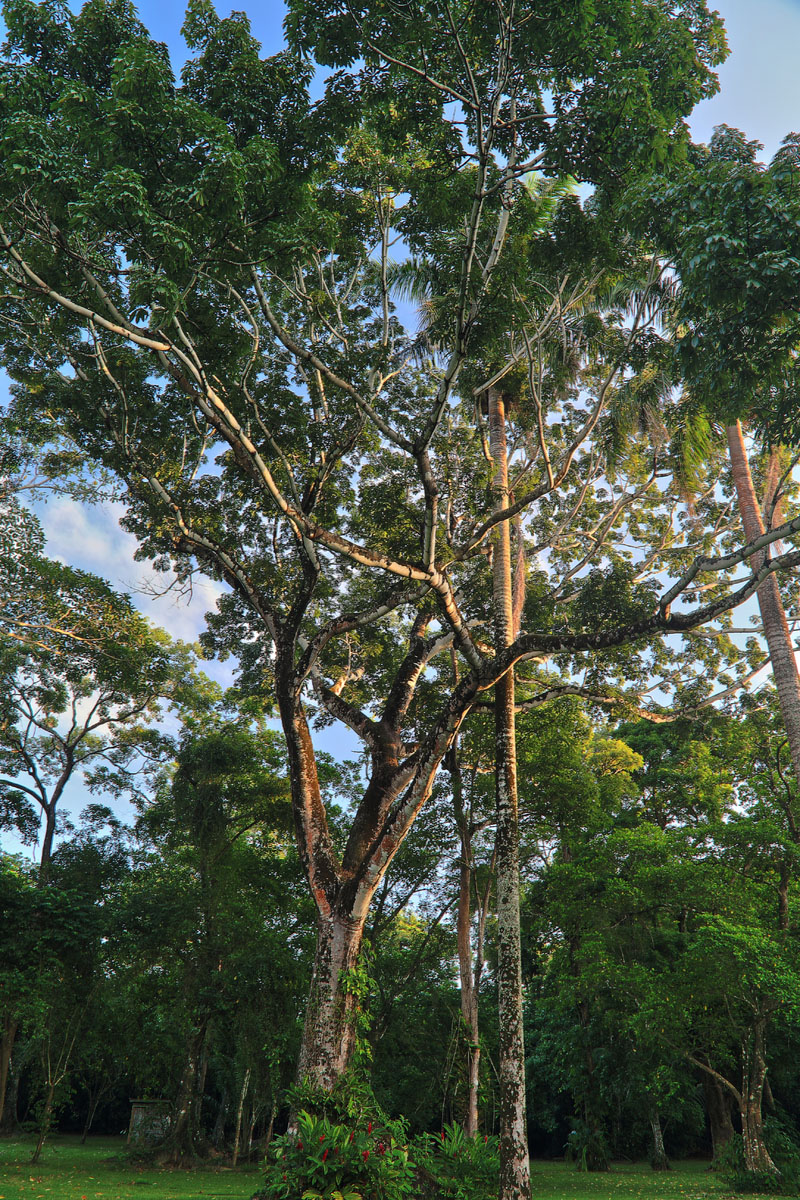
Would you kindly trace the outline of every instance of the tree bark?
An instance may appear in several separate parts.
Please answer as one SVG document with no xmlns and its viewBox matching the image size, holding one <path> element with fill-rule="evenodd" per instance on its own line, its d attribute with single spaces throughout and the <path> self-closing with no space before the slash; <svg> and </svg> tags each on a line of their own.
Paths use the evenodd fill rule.
<svg viewBox="0 0 800 1200">
<path fill-rule="evenodd" d="M 317 943 L 298 1066 L 298 1079 L 304 1079 L 325 1091 L 330 1091 L 349 1066 L 355 1046 L 356 995 L 346 987 L 347 974 L 358 965 L 368 907 L 367 903 L 361 913 L 317 913 Z"/>
<path fill-rule="evenodd" d="M 234 1141 L 232 1164 L 235 1168 L 238 1159 L 240 1142 L 241 1126 L 243 1109 L 250 1078 L 250 1068 L 248 1067 L 245 1072 L 237 1110 Z"/>
<path fill-rule="evenodd" d="M 500 1200 L 527 1200 L 530 1196 L 530 1171 L 527 1140 L 521 962 L 518 803 L 516 762 L 514 674 L 512 669 L 495 684 L 497 855 L 496 860 L 497 884 L 500 1106 Z M 492 535 L 493 557 L 493 586 L 496 653 L 512 643 L 514 632 L 510 534 L 510 523 L 504 520 L 496 525 Z M 504 397 L 493 387 L 488 392 L 490 445 L 495 471 L 493 482 L 495 512 L 508 507 L 508 468 Z"/>
<path fill-rule="evenodd" d="M 722 1153 L 735 1135 L 731 1112 L 729 1092 L 713 1077 L 703 1070 L 702 1079 L 706 1107 L 709 1123 L 712 1146 L 712 1163 L 717 1164 Z"/>
<path fill-rule="evenodd" d="M 38 1161 L 50 1128 L 56 1082 L 51 1080 L 48 1086 L 44 1108 L 42 1114 L 39 1135 L 36 1147 L 30 1161 L 31 1165 L 35 1165 Z"/>
<path fill-rule="evenodd" d="M 663 1133 L 659 1111 L 655 1108 L 650 1115 L 650 1121 L 653 1137 L 653 1151 L 651 1163 L 652 1169 L 658 1171 L 670 1170 L 670 1165 L 666 1153 L 663 1138 Z"/>
<path fill-rule="evenodd" d="M 0 1042 L 0 1129 L 4 1129 L 5 1104 L 8 1087 L 10 1069 L 14 1044 L 18 1027 L 18 1021 L 7 1014 L 4 1020 Z"/>
<path fill-rule="evenodd" d="M 0 1125 L 0 1133 L 15 1133 L 19 1127 L 18 1100 L 23 1066 L 22 1057 L 17 1043 L 17 1050 L 11 1061 L 4 1105 L 2 1125 Z"/>
<path fill-rule="evenodd" d="M 766 1074 L 765 1046 L 766 1018 L 758 1018 L 744 1040 L 742 1048 L 742 1074 L 741 1107 L 745 1165 L 748 1172 L 759 1173 L 779 1174 L 766 1146 L 763 1133 L 762 1114 L 762 1104 Z"/>
<path fill-rule="evenodd" d="M 758 589 L 757 596 L 777 693 L 796 780 L 800 783 L 800 682 L 794 650 L 776 575 L 772 574 L 765 579 Z M 765 532 L 764 518 L 756 496 L 741 427 L 739 422 L 726 428 L 733 479 L 745 536 L 749 542 Z M 759 569 L 765 561 L 766 551 L 760 551 L 750 559 L 754 571 Z"/>
<path fill-rule="evenodd" d="M 458 744 L 454 743 L 450 759 L 450 773 L 460 841 L 459 890 L 457 917 L 457 944 L 459 964 L 461 1013 L 468 1042 L 467 1055 L 467 1107 L 464 1123 L 464 1131 L 468 1137 L 475 1137 L 478 1130 L 478 1098 L 481 1050 L 480 1044 L 477 979 L 473 967 L 472 936 L 472 834 L 469 814 L 465 811 L 460 763 L 458 756 Z"/>
<path fill-rule="evenodd" d="M 196 1113 L 196 1095 L 199 1075 L 200 1059 L 205 1038 L 206 1029 L 204 1024 L 189 1038 L 184 1068 L 175 1109 L 175 1116 L 169 1138 L 169 1154 L 168 1161 L 176 1165 L 192 1158 L 195 1152 L 195 1132 L 193 1119 Z"/>
</svg>

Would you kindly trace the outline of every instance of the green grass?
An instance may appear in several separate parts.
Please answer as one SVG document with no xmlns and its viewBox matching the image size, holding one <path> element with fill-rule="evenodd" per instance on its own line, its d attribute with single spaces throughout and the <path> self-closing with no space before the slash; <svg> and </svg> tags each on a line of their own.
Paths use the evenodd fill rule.
<svg viewBox="0 0 800 1200">
<path fill-rule="evenodd" d="M 532 1195 L 550 1200 L 660 1200 L 731 1200 L 732 1195 L 708 1169 L 708 1162 L 694 1161 L 676 1162 L 670 1172 L 653 1172 L 647 1164 L 615 1164 L 612 1170 L 606 1173 L 586 1173 L 577 1171 L 571 1164 L 532 1162 Z M 758 1196 L 752 1195 L 748 1200 L 759 1200 Z"/>
<path fill-rule="evenodd" d="M 126 1161 L 124 1138 L 90 1138 L 83 1147 L 77 1137 L 55 1136 L 45 1144 L 38 1164 L 31 1168 L 30 1159 L 35 1143 L 34 1139 L 0 1139 L 0 1200 L 153 1200 L 247 1200 L 257 1189 L 261 1176 L 259 1166 L 238 1167 L 234 1170 L 223 1167 L 207 1167 L 201 1170 L 168 1170 L 156 1168 L 143 1169 Z"/>
<path fill-rule="evenodd" d="M 194 1170 L 141 1169 L 125 1160 L 125 1142 L 119 1138 L 93 1138 L 83 1147 L 77 1137 L 55 1136 L 45 1146 L 40 1160 L 34 1169 L 29 1165 L 34 1139 L 0 1139 L 0 1200 L 249 1200 L 262 1178 L 259 1166 L 238 1167 L 235 1171 L 222 1166 Z M 567 1164 L 536 1162 L 532 1164 L 533 1197 L 548 1200 L 730 1200 L 730 1196 L 703 1162 L 679 1162 L 669 1173 L 654 1173 L 644 1164 L 619 1164 L 610 1173 L 584 1174 Z"/>
</svg>

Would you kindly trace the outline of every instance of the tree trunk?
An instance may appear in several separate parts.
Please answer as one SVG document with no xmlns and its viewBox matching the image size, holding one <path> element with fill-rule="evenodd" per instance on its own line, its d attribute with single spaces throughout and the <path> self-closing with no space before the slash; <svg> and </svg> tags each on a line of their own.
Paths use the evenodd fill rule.
<svg viewBox="0 0 800 1200">
<path fill-rule="evenodd" d="M 702 1079 L 707 1114 L 709 1122 L 712 1146 L 712 1157 L 713 1165 L 718 1164 L 721 1154 L 735 1135 L 731 1112 L 731 1104 L 729 1092 L 713 1077 L 703 1070 Z"/>
<path fill-rule="evenodd" d="M 500 1200 L 527 1200 L 530 1196 L 530 1172 L 527 1139 L 521 961 L 517 776 L 516 767 L 514 674 L 512 669 L 495 684 L 497 852 L 497 885 L 500 1106 Z M 495 647 L 498 652 L 513 642 L 513 610 L 510 531 L 508 520 L 497 524 L 492 534 Z M 496 472 L 493 481 L 496 512 L 508 507 L 508 471 L 504 398 L 492 387 L 488 392 L 490 444 Z"/>
<path fill-rule="evenodd" d="M 741 1101 L 742 1130 L 746 1171 L 754 1173 L 779 1174 L 766 1146 L 763 1133 L 762 1114 L 762 1103 L 766 1073 L 765 1048 L 766 1018 L 758 1018 L 742 1046 L 742 1078 Z"/>
<path fill-rule="evenodd" d="M 193 1157 L 195 1151 L 193 1121 L 198 1074 L 199 1060 L 206 1028 L 203 1027 L 189 1039 L 184 1069 L 175 1110 L 175 1116 L 169 1139 L 170 1148 L 168 1161 L 176 1166 Z"/>
<path fill-rule="evenodd" d="M 277 1096 L 273 1096 L 269 1119 L 265 1136 L 264 1145 L 264 1154 L 266 1155 L 272 1140 L 274 1125 L 277 1109 Z"/>
<path fill-rule="evenodd" d="M 465 812 L 460 764 L 458 757 L 458 746 L 455 742 L 450 757 L 453 796 L 460 837 L 459 890 L 457 917 L 457 944 L 459 964 L 461 1013 L 468 1042 L 467 1055 L 467 1107 L 464 1124 L 464 1131 L 468 1137 L 475 1137 L 478 1130 L 478 1098 L 481 1051 L 479 1029 L 478 995 L 473 967 L 472 940 L 472 840 L 469 814 Z"/>
<path fill-rule="evenodd" d="M 757 596 L 777 693 L 796 779 L 800 783 L 800 679 L 788 624 L 778 585 L 777 577 L 773 574 L 767 577 L 758 588 Z M 732 473 L 745 536 L 749 542 L 765 532 L 764 521 L 754 488 L 740 422 L 726 428 Z M 761 568 L 766 558 L 766 552 L 762 550 L 752 556 L 751 563 L 753 569 Z"/>
<path fill-rule="evenodd" d="M 239 1151 L 242 1115 L 250 1077 L 250 1068 L 248 1067 L 245 1073 L 237 1110 L 232 1165 L 235 1167 L 237 1163 Z"/>
<path fill-rule="evenodd" d="M 9 1080 L 9 1072 L 11 1064 L 13 1048 L 18 1027 L 18 1021 L 7 1014 L 4 1020 L 0 1042 L 0 1129 L 4 1129 L 5 1103 Z"/>
<path fill-rule="evenodd" d="M 89 1092 L 89 1105 L 86 1119 L 81 1139 L 81 1145 L 85 1144 L 92 1125 L 101 1098 L 106 1090 L 105 1086 L 99 1086 Z"/>
<path fill-rule="evenodd" d="M 325 1091 L 330 1091 L 349 1066 L 355 1046 L 355 1027 L 356 997 L 347 985 L 347 973 L 355 969 L 358 963 L 368 908 L 368 903 L 360 913 L 346 915 L 317 913 L 317 943 L 297 1074 L 298 1080 L 304 1080 Z"/>
<path fill-rule="evenodd" d="M 35 1165 L 38 1161 L 50 1127 L 56 1082 L 51 1081 L 48 1087 L 44 1109 L 42 1115 L 40 1127 L 39 1136 L 36 1147 L 30 1161 L 31 1165 Z"/>
<path fill-rule="evenodd" d="M 17 1131 L 19 1127 L 19 1119 L 18 1106 L 20 1085 L 24 1062 L 24 1057 L 17 1047 L 17 1051 L 13 1058 L 9 1070 L 9 1078 L 6 1093 L 2 1124 L 0 1128 L 0 1133 L 12 1133 Z"/>
<path fill-rule="evenodd" d="M 652 1169 L 658 1171 L 670 1170 L 670 1166 L 664 1146 L 663 1135 L 659 1111 L 656 1109 L 651 1112 L 650 1118 L 650 1122 L 653 1135 L 653 1152 L 651 1162 Z"/>
</svg>

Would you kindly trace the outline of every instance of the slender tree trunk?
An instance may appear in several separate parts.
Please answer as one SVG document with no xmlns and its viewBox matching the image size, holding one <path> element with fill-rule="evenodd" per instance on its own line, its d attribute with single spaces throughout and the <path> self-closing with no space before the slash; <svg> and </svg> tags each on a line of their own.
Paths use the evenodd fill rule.
<svg viewBox="0 0 800 1200">
<path fill-rule="evenodd" d="M 459 964 L 461 1013 L 468 1042 L 467 1057 L 467 1108 L 464 1124 L 465 1133 L 470 1137 L 476 1136 L 478 1128 L 478 1098 L 481 1050 L 479 1036 L 478 994 L 473 966 L 472 937 L 472 840 L 469 815 L 464 808 L 462 781 L 457 742 L 455 742 L 450 756 L 452 787 L 460 838 L 459 891 L 457 917 L 457 944 Z"/>
<path fill-rule="evenodd" d="M 783 721 L 786 731 L 790 755 L 796 778 L 800 783 L 800 679 L 788 624 L 778 585 L 777 577 L 773 574 L 766 578 L 759 587 L 757 594 L 762 621 Z M 754 488 L 741 427 L 739 422 L 726 429 L 733 479 L 745 535 L 748 541 L 752 541 L 765 531 L 764 521 Z M 752 566 L 757 570 L 765 560 L 765 551 L 760 551 L 751 560 Z"/>
<path fill-rule="evenodd" d="M 718 1163 L 722 1153 L 735 1135 L 731 1112 L 731 1103 L 728 1091 L 713 1077 L 703 1070 L 702 1081 L 712 1143 L 712 1159 L 714 1166 Z"/>
<path fill-rule="evenodd" d="M 762 1104 L 766 1074 L 765 1046 L 766 1018 L 759 1018 L 754 1024 L 742 1046 L 742 1064 L 743 1068 L 741 1098 L 742 1131 L 744 1147 L 745 1165 L 748 1172 L 759 1173 L 779 1174 L 765 1143 L 762 1120 Z"/>
<path fill-rule="evenodd" d="M 4 1129 L 5 1106 L 13 1048 L 18 1028 L 18 1021 L 7 1014 L 4 1020 L 0 1040 L 0 1129 Z"/>
<path fill-rule="evenodd" d="M 102 1097 L 106 1090 L 106 1086 L 100 1086 L 89 1092 L 89 1106 L 85 1123 L 81 1139 L 81 1145 L 85 1144 L 89 1133 L 93 1123 L 97 1108 Z"/>
<path fill-rule="evenodd" d="M 650 1122 L 653 1135 L 653 1151 L 651 1163 L 652 1169 L 658 1171 L 670 1170 L 670 1165 L 666 1153 L 663 1138 L 663 1134 L 659 1110 L 653 1109 L 650 1115 Z"/>
<path fill-rule="evenodd" d="M 250 1068 L 248 1067 L 245 1073 L 237 1110 L 232 1165 L 236 1167 L 239 1153 L 242 1115 L 245 1100 L 250 1078 Z"/>
<path fill-rule="evenodd" d="M 272 1141 L 274 1125 L 277 1109 L 277 1096 L 273 1096 L 269 1119 L 265 1136 L 264 1147 L 264 1153 L 265 1155 Z"/>
<path fill-rule="evenodd" d="M 500 1200 L 527 1200 L 530 1196 L 530 1172 L 527 1139 L 521 962 L 517 778 L 516 767 L 514 673 L 512 669 L 495 684 L 497 851 L 498 986 L 500 1038 L 499 1061 L 501 1115 L 500 1126 Z M 498 652 L 513 642 L 513 612 L 510 523 L 503 520 L 492 531 L 495 647 Z M 508 506 L 508 470 L 504 398 L 494 387 L 488 393 L 490 442 L 495 468 L 493 483 L 496 512 Z"/>
<path fill-rule="evenodd" d="M 51 1080 L 48 1086 L 45 1103 L 42 1115 L 40 1126 L 39 1136 L 36 1147 L 30 1161 L 32 1166 L 38 1162 L 44 1144 L 50 1128 L 56 1082 Z"/>
<path fill-rule="evenodd" d="M 24 1063 L 24 1058 L 18 1047 L 10 1065 L 8 1082 L 6 1092 L 2 1125 L 0 1125 L 0 1133 L 8 1133 L 15 1132 L 19 1126 L 18 1104 L 20 1084 Z"/>
</svg>

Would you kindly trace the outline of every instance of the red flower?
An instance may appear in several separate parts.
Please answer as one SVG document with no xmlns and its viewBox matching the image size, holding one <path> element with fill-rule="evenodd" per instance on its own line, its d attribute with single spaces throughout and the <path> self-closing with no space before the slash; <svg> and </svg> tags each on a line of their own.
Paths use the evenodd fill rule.
<svg viewBox="0 0 800 1200">
<path fill-rule="evenodd" d="M 440 1134 L 441 1138 L 441 1140 L 444 1144 L 445 1139 L 445 1135 L 444 1130 L 441 1130 Z"/>
<path fill-rule="evenodd" d="M 386 1154 L 385 1153 L 385 1147 L 383 1143 L 379 1143 L 377 1147 L 378 1153 L 382 1155 Z"/>
<path fill-rule="evenodd" d="M 287 1178 L 286 1172 L 285 1174 L 284 1172 L 282 1177 L 285 1182 Z"/>
<path fill-rule="evenodd" d="M 322 1143 L 325 1139 L 326 1134 L 324 1134 L 319 1137 L 319 1142 Z"/>
<path fill-rule="evenodd" d="M 368 1124 L 367 1131 L 368 1134 L 371 1134 L 372 1130 L 372 1122 L 371 1120 Z"/>
<path fill-rule="evenodd" d="M 488 1141 L 488 1136 L 489 1135 L 485 1134 L 484 1139 L 484 1143 L 485 1145 Z"/>
<path fill-rule="evenodd" d="M 297 1145 L 298 1149 L 302 1150 L 303 1149 L 303 1145 L 302 1141 L 298 1141 Z"/>
<path fill-rule="evenodd" d="M 354 1139 L 354 1131 L 351 1131 L 350 1135 L 349 1142 L 352 1143 Z"/>
<path fill-rule="evenodd" d="M 369 1156 L 369 1150 L 364 1150 L 362 1154 L 362 1159 L 366 1162 Z"/>
<path fill-rule="evenodd" d="M 329 1153 L 329 1149 L 326 1149 L 323 1154 L 322 1159 L 323 1162 L 325 1162 L 327 1158 Z"/>
</svg>

